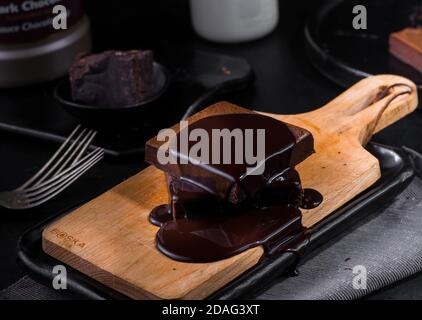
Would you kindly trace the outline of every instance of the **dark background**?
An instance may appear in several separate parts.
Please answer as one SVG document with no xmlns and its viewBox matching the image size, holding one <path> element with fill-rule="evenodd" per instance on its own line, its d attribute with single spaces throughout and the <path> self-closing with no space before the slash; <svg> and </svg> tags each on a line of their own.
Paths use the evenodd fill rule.
<svg viewBox="0 0 422 320">
<path fill-rule="evenodd" d="M 246 44 L 234 45 L 219 45 L 202 40 L 194 34 L 190 22 L 188 0 L 119 1 L 90 0 L 86 2 L 88 12 L 91 18 L 95 52 L 110 49 L 128 49 L 151 48 L 157 51 L 158 59 L 164 47 L 170 54 L 172 46 L 206 50 L 212 52 L 241 56 L 247 59 L 256 72 L 256 83 L 247 90 L 229 95 L 222 98 L 251 109 L 281 113 L 298 113 L 314 109 L 325 104 L 344 90 L 320 75 L 307 59 L 304 47 L 303 28 L 307 16 L 315 10 L 321 1 L 280 1 L 280 23 L 276 31 L 263 39 Z M 126 162 L 104 161 L 56 199 L 38 209 L 22 212 L 16 212 L 0 209 L 0 289 L 9 286 L 25 274 L 23 270 L 16 262 L 16 246 L 19 236 L 27 229 L 37 223 L 66 209 L 74 206 L 104 191 L 134 174 L 146 166 L 140 157 Z M 8 190 L 20 184 L 40 167 L 58 147 L 54 144 L 6 133 L 0 131 L 0 190 Z M 386 130 L 374 139 L 378 141 L 394 145 L 405 144 L 422 152 L 422 139 L 417 138 L 422 128 L 421 113 L 416 113 Z M 396 297 L 400 297 L 399 292 L 406 292 L 401 285 L 395 292 Z M 172 106 L 163 106 L 162 117 L 166 116 L 166 109 Z M 28 102 L 28 108 L 37 108 Z M 416 279 L 409 285 L 415 287 Z M 0 92 L 2 96 L 8 92 Z M 400 129 L 400 135 L 395 134 Z"/>
</svg>

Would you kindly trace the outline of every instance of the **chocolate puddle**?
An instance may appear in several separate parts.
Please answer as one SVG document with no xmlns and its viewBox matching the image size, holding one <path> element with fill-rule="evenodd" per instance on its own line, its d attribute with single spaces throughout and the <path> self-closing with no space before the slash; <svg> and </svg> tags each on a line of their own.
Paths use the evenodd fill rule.
<svg viewBox="0 0 422 320">
<path fill-rule="evenodd" d="M 175 260 L 189 262 L 207 262 L 225 259 L 243 252 L 248 249 L 259 245 L 263 245 L 267 254 L 272 254 L 286 248 L 287 243 L 292 246 L 301 242 L 306 238 L 302 224 L 300 210 L 294 207 L 286 206 L 279 206 L 275 207 L 245 210 L 244 212 L 235 214 L 217 214 L 185 219 L 170 220 L 162 224 L 157 236 L 157 247 L 165 254 Z"/>
<path fill-rule="evenodd" d="M 302 201 L 301 208 L 308 210 L 314 209 L 315 208 L 319 206 L 323 201 L 323 196 L 317 191 L 313 189 L 305 189 Z"/>
<path fill-rule="evenodd" d="M 206 213 L 190 212 L 189 218 L 173 218 L 171 205 L 165 205 L 158 207 L 151 213 L 150 221 L 160 227 L 157 237 L 157 246 L 161 252 L 175 260 L 187 262 L 210 262 L 220 260 L 234 256 L 256 246 L 262 245 L 267 255 L 277 254 L 286 251 L 292 251 L 300 255 L 308 242 L 307 230 L 302 224 L 302 215 L 300 209 L 293 205 L 287 204 L 264 207 L 247 206 Z M 315 190 L 307 189 L 304 194 L 308 193 L 307 198 L 304 202 L 309 209 L 322 203 L 322 196 Z"/>
</svg>

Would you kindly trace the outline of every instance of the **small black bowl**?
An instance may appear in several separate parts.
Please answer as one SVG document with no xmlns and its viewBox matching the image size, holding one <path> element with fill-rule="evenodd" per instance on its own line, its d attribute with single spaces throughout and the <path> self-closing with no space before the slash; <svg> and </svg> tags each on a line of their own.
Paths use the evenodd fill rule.
<svg viewBox="0 0 422 320">
<path fill-rule="evenodd" d="M 116 124 L 117 122 L 121 123 L 131 119 L 133 120 L 134 115 L 139 116 L 148 114 L 151 110 L 159 98 L 162 97 L 167 90 L 170 82 L 170 75 L 168 69 L 164 66 L 158 63 L 154 62 L 154 91 L 150 97 L 139 103 L 132 105 L 121 107 L 100 107 L 81 103 L 73 101 L 71 91 L 70 80 L 66 78 L 60 81 L 55 88 L 54 95 L 57 100 L 64 108 L 68 112 L 82 121 L 91 124 Z"/>
</svg>

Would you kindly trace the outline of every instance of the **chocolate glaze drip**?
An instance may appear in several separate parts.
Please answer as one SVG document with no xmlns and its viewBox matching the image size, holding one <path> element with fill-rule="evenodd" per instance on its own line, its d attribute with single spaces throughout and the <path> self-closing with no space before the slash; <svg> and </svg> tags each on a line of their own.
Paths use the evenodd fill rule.
<svg viewBox="0 0 422 320">
<path fill-rule="evenodd" d="M 157 236 L 157 246 L 160 251 L 175 260 L 187 262 L 210 262 L 228 258 L 260 245 L 264 247 L 267 256 L 285 251 L 301 252 L 308 242 L 308 234 L 302 224 L 302 215 L 299 208 L 310 209 L 317 207 L 323 200 L 322 195 L 314 190 L 303 190 L 299 175 L 293 167 L 313 153 L 313 140 L 309 141 L 310 135 L 306 135 L 308 140 L 297 139 L 287 125 L 271 118 L 255 114 L 236 114 L 208 118 L 198 121 L 190 126 L 189 130 L 200 128 L 208 132 L 214 129 L 225 128 L 232 130 L 236 128 L 245 129 L 266 129 L 265 149 L 266 155 L 264 174 L 258 175 L 246 175 L 247 166 L 243 164 L 227 165 L 193 165 L 192 163 L 183 165 L 170 165 L 161 169 L 166 170 L 170 204 L 156 207 L 150 215 L 150 221 L 160 227 Z M 179 149 L 169 150 L 180 158 L 184 156 Z M 180 132 L 177 139 L 184 133 Z"/>
</svg>

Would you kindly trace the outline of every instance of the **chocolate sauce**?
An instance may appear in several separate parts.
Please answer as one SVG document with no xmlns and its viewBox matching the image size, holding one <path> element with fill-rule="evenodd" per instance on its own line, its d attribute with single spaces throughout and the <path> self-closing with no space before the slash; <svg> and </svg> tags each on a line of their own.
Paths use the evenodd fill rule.
<svg viewBox="0 0 422 320">
<path fill-rule="evenodd" d="M 302 225 L 300 210 L 292 206 L 276 206 L 268 208 L 251 208 L 242 212 L 230 213 L 216 213 L 212 215 L 196 216 L 186 219 L 170 219 L 162 224 L 157 236 L 157 246 L 159 250 L 174 260 L 186 262 L 210 262 L 231 257 L 259 245 L 263 245 L 267 254 L 273 254 L 285 250 L 290 250 L 306 240 L 305 229 Z M 171 217 L 169 208 L 161 207 L 162 214 Z"/>
<path fill-rule="evenodd" d="M 211 135 L 213 129 L 227 129 L 231 131 L 235 129 L 265 129 L 265 168 L 260 175 L 248 174 L 246 163 L 230 164 L 208 164 L 200 163 L 156 165 L 166 172 L 170 204 L 156 207 L 150 215 L 150 221 L 160 227 L 156 239 L 158 250 L 175 260 L 187 262 L 210 262 L 232 257 L 251 248 L 262 245 L 267 256 L 285 251 L 300 251 L 308 243 L 308 234 L 302 224 L 302 215 L 299 208 L 311 209 L 322 203 L 322 196 L 315 190 L 303 190 L 299 175 L 293 167 L 313 153 L 313 140 L 311 134 L 304 134 L 305 139 L 298 139 L 289 126 L 277 120 L 257 114 L 233 114 L 221 116 L 215 116 L 200 120 L 189 126 L 189 130 L 202 129 Z M 170 148 L 170 152 L 180 160 L 189 156 L 179 148 Z M 183 128 L 176 138 L 179 142 L 182 135 L 186 133 Z M 209 142 L 210 154 L 217 151 L 211 149 L 213 143 Z M 232 145 L 232 159 L 234 159 L 234 146 Z M 255 138 L 254 151 L 258 149 Z"/>
<path fill-rule="evenodd" d="M 318 207 L 323 201 L 323 197 L 318 191 L 311 189 L 305 189 L 302 201 L 301 208 L 309 210 Z"/>
</svg>

